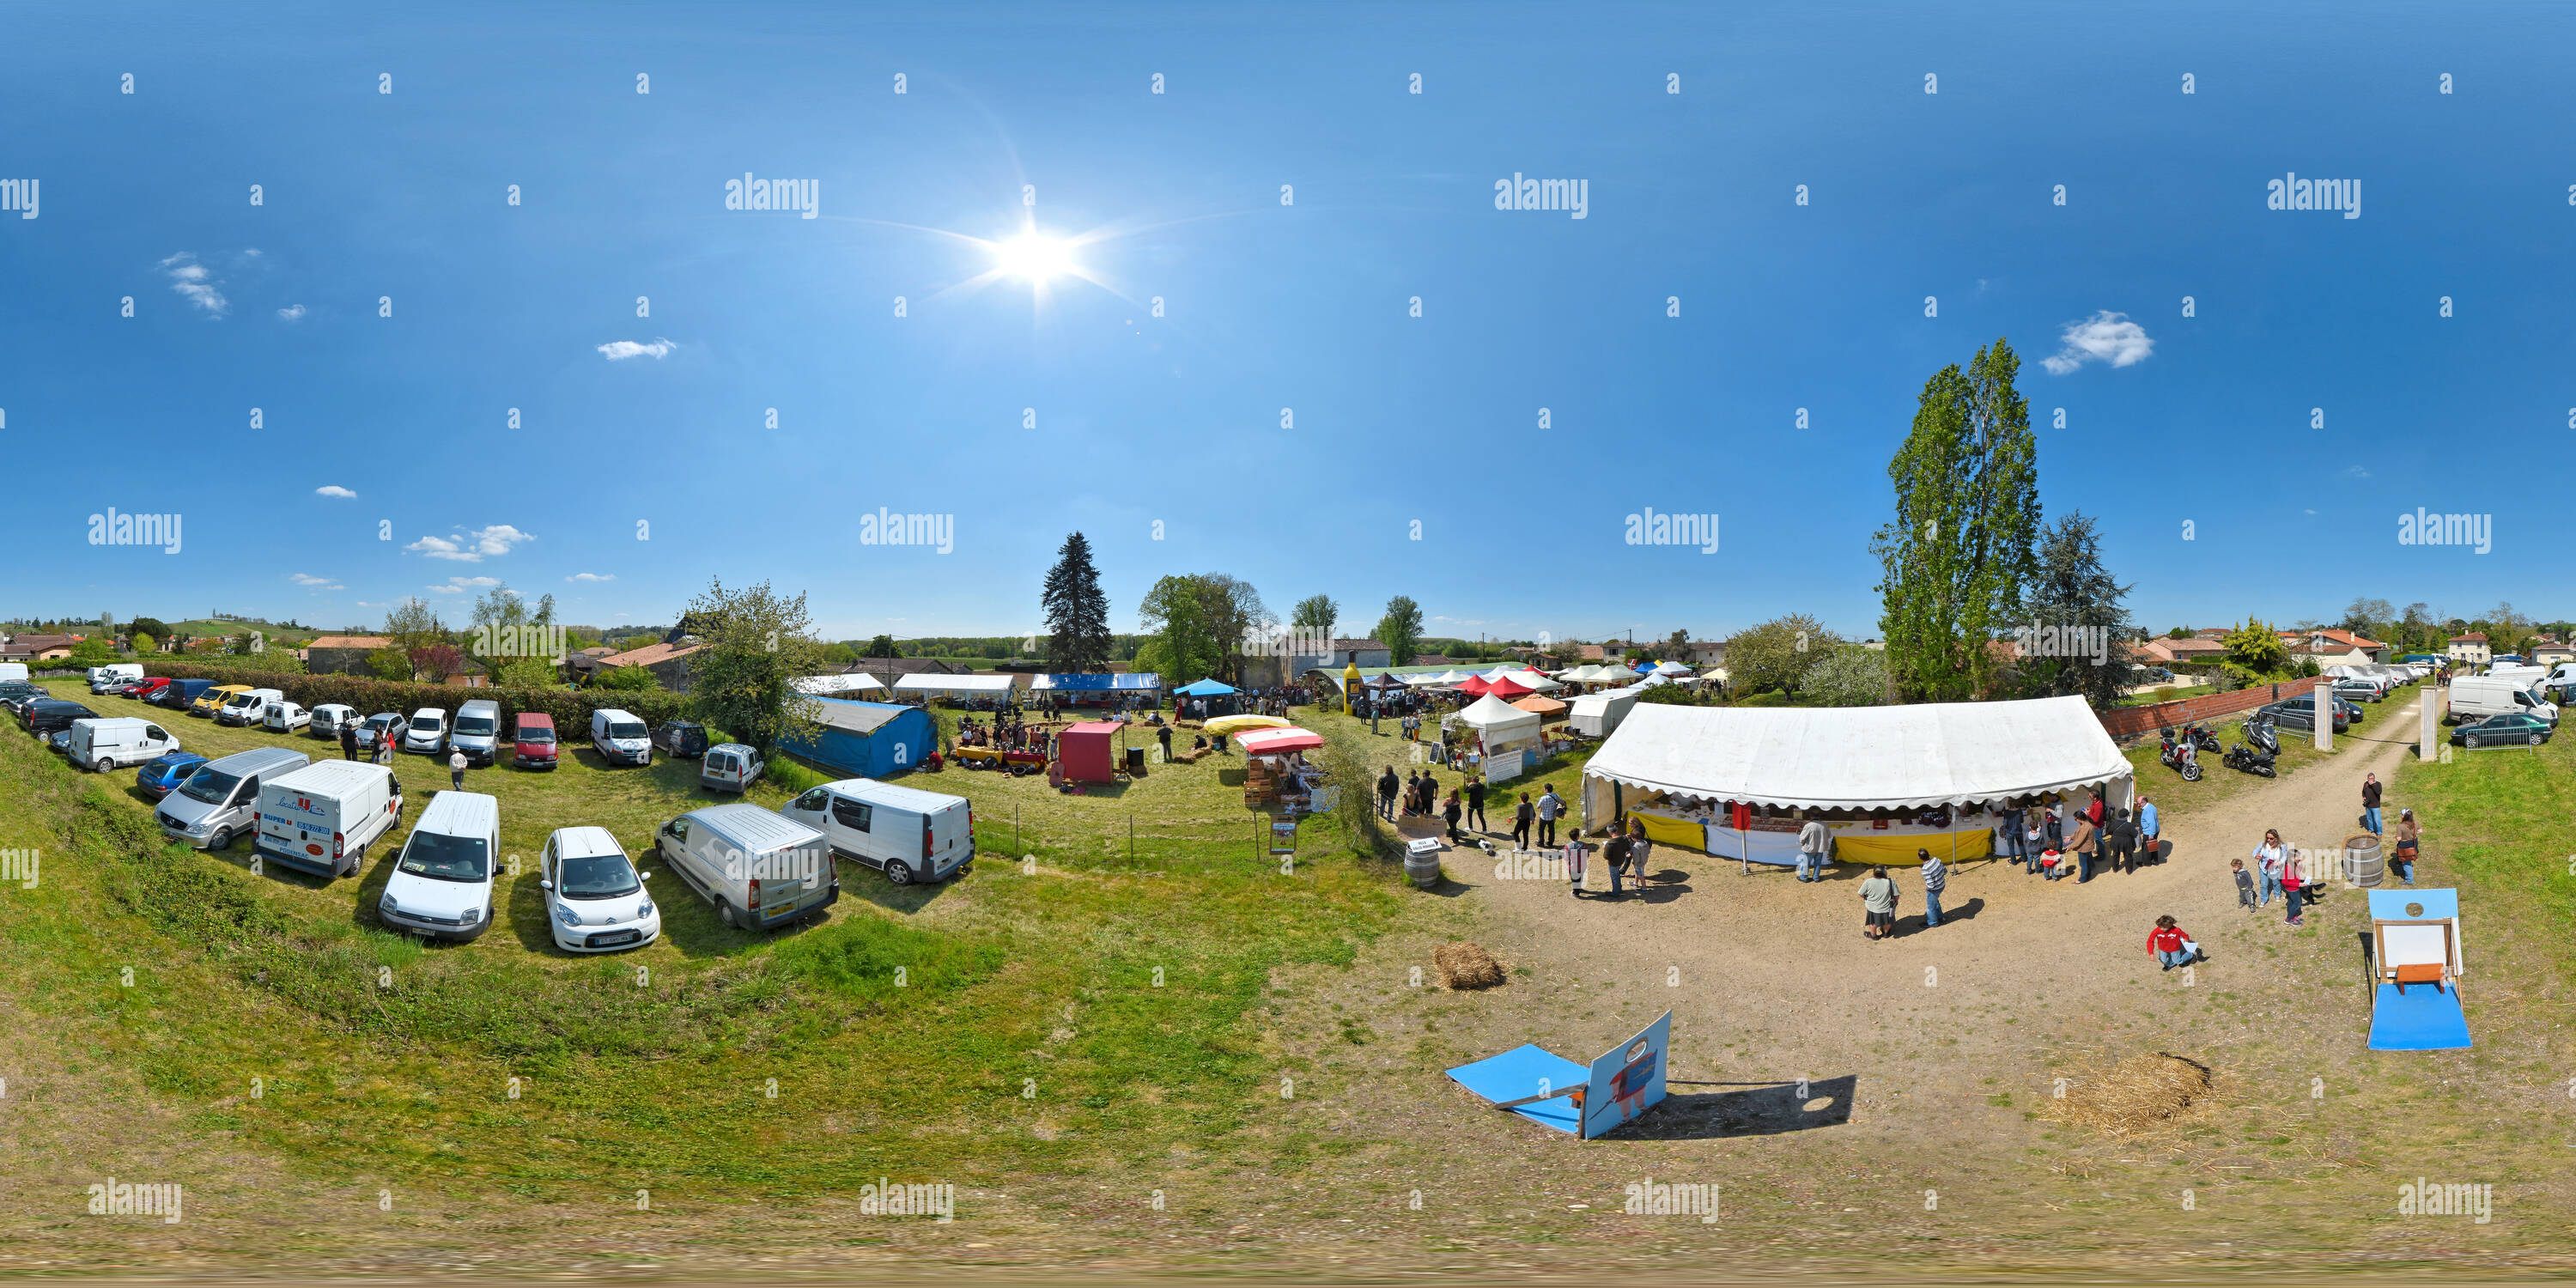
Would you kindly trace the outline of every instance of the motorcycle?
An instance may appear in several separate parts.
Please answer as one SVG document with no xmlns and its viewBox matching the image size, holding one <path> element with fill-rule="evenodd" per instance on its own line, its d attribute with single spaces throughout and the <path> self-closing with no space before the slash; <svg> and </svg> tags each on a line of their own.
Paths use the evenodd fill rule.
<svg viewBox="0 0 2576 1288">
<path fill-rule="evenodd" d="M 2199 750 L 2216 752 L 2222 750 L 2222 745 L 2218 737 L 2207 726 L 2195 723 L 2183 726 L 2183 734 L 2193 742 Z"/>
<path fill-rule="evenodd" d="M 2177 769 L 2185 781 L 2198 781 L 2203 774 L 2196 760 L 2186 755 L 2186 744 L 2178 743 L 2173 730 L 2164 730 L 2160 738 L 2159 760 L 2163 764 Z"/>
<path fill-rule="evenodd" d="M 2238 744 L 2227 749 L 2222 760 L 2227 767 L 2266 777 L 2276 777 L 2275 758 L 2276 753 L 2245 744 Z"/>
<path fill-rule="evenodd" d="M 2270 757 L 2276 757 L 2281 750 L 2276 727 L 2271 721 L 2263 719 L 2248 720 L 2244 726 L 2244 732 L 2250 743 Z"/>
</svg>

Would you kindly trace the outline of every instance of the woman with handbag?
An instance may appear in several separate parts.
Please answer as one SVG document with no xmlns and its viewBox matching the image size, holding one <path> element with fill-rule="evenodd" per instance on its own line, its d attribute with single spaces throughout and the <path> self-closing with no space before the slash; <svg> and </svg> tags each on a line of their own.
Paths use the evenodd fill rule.
<svg viewBox="0 0 2576 1288">
<path fill-rule="evenodd" d="M 2418 853 L 2421 831 L 2411 808 L 2401 809 L 2401 816 L 2396 827 L 2396 842 L 2393 865 L 2402 882 L 2409 887 L 2414 885 L 2413 872 Z"/>
</svg>

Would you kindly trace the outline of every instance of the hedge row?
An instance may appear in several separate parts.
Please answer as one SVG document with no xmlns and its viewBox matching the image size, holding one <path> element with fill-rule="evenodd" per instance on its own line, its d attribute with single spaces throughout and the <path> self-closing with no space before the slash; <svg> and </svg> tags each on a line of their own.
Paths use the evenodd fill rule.
<svg viewBox="0 0 2576 1288">
<path fill-rule="evenodd" d="M 216 666 L 174 661 L 146 662 L 146 675 L 181 679 L 209 679 L 219 684 L 245 684 L 276 689 L 307 709 L 336 702 L 369 714 L 392 711 L 406 714 L 428 706 L 452 711 L 469 700 L 486 699 L 501 704 L 505 729 L 523 711 L 549 715 L 565 737 L 586 737 L 594 710 L 622 708 L 654 726 L 687 715 L 688 696 L 664 690 L 636 691 L 486 688 L 387 681 L 347 674 L 285 674 L 256 672 L 240 666 Z"/>
</svg>

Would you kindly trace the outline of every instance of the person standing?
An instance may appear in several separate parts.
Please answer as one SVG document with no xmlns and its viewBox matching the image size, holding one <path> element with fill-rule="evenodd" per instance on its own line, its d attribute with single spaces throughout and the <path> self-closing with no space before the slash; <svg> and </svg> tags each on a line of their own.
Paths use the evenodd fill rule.
<svg viewBox="0 0 2576 1288">
<path fill-rule="evenodd" d="M 2125 809 L 2114 809 L 2105 835 L 2110 857 L 2110 866 L 2115 873 L 2122 872 L 2124 863 L 2126 873 L 2133 874 L 2138 869 L 2136 826 Z"/>
<path fill-rule="evenodd" d="M 2414 885 L 2413 872 L 2419 849 L 2421 830 L 2411 808 L 2401 809 L 2401 816 L 2396 828 L 2396 845 L 2392 862 L 2402 882 L 2409 887 Z"/>
<path fill-rule="evenodd" d="M 1457 790 L 1451 789 L 1442 807 L 1442 816 L 1445 820 L 1448 840 L 1453 844 L 1461 840 L 1459 826 L 1463 811 Z"/>
<path fill-rule="evenodd" d="M 2042 819 L 2044 810 L 2036 807 L 2022 811 L 2023 842 L 2030 874 L 2047 875 L 2048 870 L 2042 859 L 2042 852 L 2050 847 Z"/>
<path fill-rule="evenodd" d="M 2363 810 L 2361 822 L 2364 828 L 2375 836 L 2383 834 L 2381 807 L 2382 786 L 2374 773 L 2368 773 L 2361 790 Z"/>
<path fill-rule="evenodd" d="M 453 750 L 449 760 L 452 789 L 462 790 L 464 773 L 468 762 L 462 750 Z"/>
<path fill-rule="evenodd" d="M 1171 758 L 1171 750 L 1173 731 L 1171 725 L 1163 725 L 1157 728 L 1157 734 L 1165 762 L 1169 762 Z"/>
<path fill-rule="evenodd" d="M 1647 865 L 1652 849 L 1652 845 L 1646 833 L 1643 818 L 1632 816 L 1630 820 L 1630 839 L 1628 855 L 1632 868 L 1632 876 L 1642 894 L 1646 884 Z"/>
<path fill-rule="evenodd" d="M 2283 876 L 2287 855 L 2276 829 L 2267 829 L 2263 840 L 2253 851 L 2250 857 L 2256 860 L 2258 875 L 2258 904 L 2267 907 L 2272 898 L 2283 892 Z"/>
<path fill-rule="evenodd" d="M 1400 785 L 1392 766 L 1387 765 L 1376 785 L 1379 802 L 1379 811 L 1382 817 L 1390 821 L 1395 818 L 1395 799 Z M 1168 747 L 1168 730 L 1164 736 Z"/>
<path fill-rule="evenodd" d="M 1997 820 L 1993 828 L 1993 851 L 1995 855 L 2018 866 L 2022 863 L 2020 830 L 2017 810 L 2006 808 L 1997 812 Z"/>
<path fill-rule="evenodd" d="M 344 756 L 344 761 L 354 761 L 357 747 L 355 724 L 344 717 L 339 732 L 339 740 Z"/>
<path fill-rule="evenodd" d="M 2055 797 L 2044 806 L 2044 823 L 2046 831 L 2046 848 L 2064 851 L 2068 812 L 2063 797 Z"/>
<path fill-rule="evenodd" d="M 1798 835 L 1800 858 L 1796 871 L 1798 880 L 1804 884 L 1823 881 L 1821 874 L 1830 840 L 1830 833 L 1820 820 L 1810 817 L 1803 823 Z"/>
<path fill-rule="evenodd" d="M 1530 847 L 1535 811 L 1528 793 L 1524 791 L 1520 795 L 1513 818 L 1513 835 L 1516 848 L 1525 849 Z"/>
<path fill-rule="evenodd" d="M 2247 870 L 2243 859 L 2231 859 L 2230 864 L 2234 883 L 2238 894 L 2239 906 L 2250 913 L 2257 910 L 2254 876 Z"/>
<path fill-rule="evenodd" d="M 1479 832 L 1490 831 L 1484 812 L 1484 807 L 1487 785 L 1480 777 L 1470 781 L 1466 787 L 1468 803 L 1467 815 L 1471 826 Z"/>
<path fill-rule="evenodd" d="M 2067 850 L 2076 860 L 2079 884 L 2091 881 L 2098 835 L 2089 820 L 2079 813 L 2074 820 L 2074 831 L 2067 839 Z"/>
<path fill-rule="evenodd" d="M 1622 879 L 1627 858 L 1628 840 L 1625 832 L 1614 829 L 1611 837 L 1603 848 L 1603 856 L 1608 872 L 1614 896 L 1623 894 Z"/>
<path fill-rule="evenodd" d="M 2196 957 L 2191 948 L 2191 942 L 2171 915 L 2158 916 L 2148 942 L 2149 953 L 2161 962 L 2163 970 L 2169 971 L 2175 967 L 2189 964 Z"/>
<path fill-rule="evenodd" d="M 2157 809 L 2151 799 L 2141 794 L 2138 798 L 2138 823 L 2143 861 L 2160 864 L 2162 860 L 2159 838 L 2160 822 Z"/>
<path fill-rule="evenodd" d="M 1545 788 L 1537 804 L 1537 813 L 1539 821 L 1539 843 L 1543 847 L 1555 844 L 1556 821 L 1564 810 L 1564 802 L 1555 793 L 1553 785 L 1549 784 Z"/>
<path fill-rule="evenodd" d="M 1918 856 L 1921 862 L 1921 873 L 1925 889 L 1926 929 L 1937 928 L 1941 921 L 1941 897 L 1946 885 L 1946 868 L 1940 859 L 1934 856 L 1925 848 L 1918 848 Z"/>
<path fill-rule="evenodd" d="M 2088 794 L 2088 801 L 2084 811 L 2085 819 L 2091 823 L 2097 834 L 2104 828 L 2107 819 L 2104 799 L 2098 790 Z"/>
<path fill-rule="evenodd" d="M 2303 860 L 2294 856 L 2287 859 L 2283 865 L 2281 883 L 2285 898 L 2286 924 L 2295 927 L 2303 925 L 2303 896 L 2307 883 Z"/>
<path fill-rule="evenodd" d="M 1864 938 L 1877 940 L 1886 938 L 1892 930 L 1899 892 L 1884 866 L 1873 867 L 1871 876 L 1862 882 L 1858 893 L 1864 905 Z"/>
<path fill-rule="evenodd" d="M 1589 846 L 1577 835 L 1570 839 L 1563 849 L 1564 860 L 1571 884 L 1572 897 L 1579 899 L 1582 894 L 1587 872 Z"/>
</svg>

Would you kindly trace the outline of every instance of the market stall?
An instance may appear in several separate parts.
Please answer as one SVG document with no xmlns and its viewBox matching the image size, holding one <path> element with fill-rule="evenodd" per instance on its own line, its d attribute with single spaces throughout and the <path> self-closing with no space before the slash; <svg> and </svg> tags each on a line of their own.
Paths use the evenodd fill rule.
<svg viewBox="0 0 2576 1288">
<path fill-rule="evenodd" d="M 998 674 L 941 674 L 924 672 L 901 677 L 893 689 L 898 698 L 915 697 L 925 700 L 935 696 L 956 699 L 982 698 L 1000 702 L 1008 699 L 1014 686 L 1013 676 Z"/>
<path fill-rule="evenodd" d="M 1442 729 L 1463 731 L 1469 739 L 1488 759 L 1517 750 L 1538 753 L 1541 721 L 1537 714 L 1517 709 L 1489 692 L 1467 707 L 1442 717 Z"/>
<path fill-rule="evenodd" d="M 1571 701 L 1569 721 L 1575 733 L 1594 738 L 1606 737 L 1617 728 L 1637 702 L 1637 692 L 1624 690 L 1595 693 L 1576 697 Z"/>
<path fill-rule="evenodd" d="M 1650 839 L 1758 862 L 1793 865 L 1802 815 L 1826 822 L 1839 861 L 1912 864 L 1920 847 L 1948 860 L 1988 856 L 2001 809 L 2059 794 L 2077 798 L 2088 788 L 2104 790 L 2114 806 L 2125 806 L 2134 787 L 2129 765 L 2081 697 L 2022 701 L 1849 708 L 1714 708 L 1643 704 L 1633 707 L 1586 767 L 1582 807 L 1588 829 L 1632 816 L 1644 822 Z"/>
<path fill-rule="evenodd" d="M 1306 762 L 1304 753 L 1322 747 L 1324 739 L 1307 729 L 1292 727 L 1252 730 L 1237 739 L 1247 757 L 1244 796 L 1246 806 L 1259 809 L 1282 804 L 1298 811 L 1310 807 L 1312 787 L 1324 778 L 1323 770 Z"/>
<path fill-rule="evenodd" d="M 1200 720 L 1236 713 L 1239 690 L 1208 677 L 1172 691 L 1176 699 L 1176 714 Z"/>
</svg>

